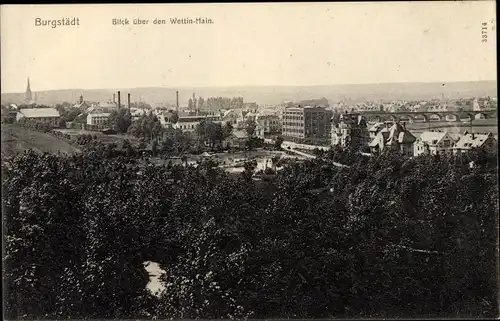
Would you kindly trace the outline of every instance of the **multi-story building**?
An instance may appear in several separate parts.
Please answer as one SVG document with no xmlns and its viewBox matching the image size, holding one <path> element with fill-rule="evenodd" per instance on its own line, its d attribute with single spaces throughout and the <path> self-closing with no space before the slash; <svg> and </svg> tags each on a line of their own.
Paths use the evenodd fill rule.
<svg viewBox="0 0 500 321">
<path fill-rule="evenodd" d="M 54 108 L 25 108 L 17 111 L 16 117 L 17 122 L 22 119 L 33 120 L 42 122 L 47 123 L 54 126 L 58 125 L 60 118 L 60 113 Z"/>
<path fill-rule="evenodd" d="M 433 155 L 445 153 L 452 153 L 455 141 L 448 132 L 429 131 L 425 131 L 417 138 L 414 144 L 414 156 L 426 155 L 430 154 Z"/>
<path fill-rule="evenodd" d="M 284 109 L 282 124 L 282 134 L 286 137 L 302 139 L 309 138 L 324 138 L 329 136 L 331 128 L 330 124 L 330 120 L 332 116 L 332 111 L 322 107 L 302 107 L 289 107 Z"/>
<path fill-rule="evenodd" d="M 265 136 L 274 134 L 281 133 L 281 122 L 278 115 L 258 115 L 256 118 L 256 122 L 258 126 L 262 129 L 262 135 Z"/>
<path fill-rule="evenodd" d="M 109 120 L 110 113 L 89 113 L 87 116 L 87 125 L 107 125 Z"/>
<path fill-rule="evenodd" d="M 331 141 L 332 145 L 337 145 L 343 148 L 352 147 L 359 148 L 368 145 L 370 141 L 370 134 L 368 130 L 366 120 L 361 115 L 355 114 L 348 114 L 347 113 L 340 115 L 338 122 L 332 120 Z"/>
<path fill-rule="evenodd" d="M 369 145 L 370 149 L 372 153 L 377 154 L 382 152 L 386 150 L 396 150 L 400 151 L 403 155 L 413 156 L 413 145 L 416 139 L 406 128 L 404 122 L 403 125 L 396 121 L 390 128 L 386 127 L 379 131 L 376 136 Z"/>
</svg>

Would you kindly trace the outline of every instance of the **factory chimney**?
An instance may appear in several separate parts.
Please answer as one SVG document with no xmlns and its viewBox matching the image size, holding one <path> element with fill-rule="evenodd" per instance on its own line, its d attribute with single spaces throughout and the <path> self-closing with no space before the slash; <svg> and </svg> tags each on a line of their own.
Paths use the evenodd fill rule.
<svg viewBox="0 0 500 321">
<path fill-rule="evenodd" d="M 128 109 L 130 113 L 131 108 L 131 104 L 130 99 L 131 95 L 132 94 L 128 93 Z"/>
<path fill-rule="evenodd" d="M 197 109 L 197 105 L 195 93 L 193 93 L 192 98 L 194 111 L 195 115 L 198 115 Z"/>
<path fill-rule="evenodd" d="M 176 111 L 178 115 L 179 112 L 179 93 L 180 92 L 176 91 Z"/>
<path fill-rule="evenodd" d="M 115 95 L 117 94 L 113 93 L 113 103 L 116 104 L 116 99 Z"/>
<path fill-rule="evenodd" d="M 121 98 L 120 91 L 118 91 L 117 94 L 118 98 L 117 107 L 118 111 L 121 107 Z"/>
</svg>

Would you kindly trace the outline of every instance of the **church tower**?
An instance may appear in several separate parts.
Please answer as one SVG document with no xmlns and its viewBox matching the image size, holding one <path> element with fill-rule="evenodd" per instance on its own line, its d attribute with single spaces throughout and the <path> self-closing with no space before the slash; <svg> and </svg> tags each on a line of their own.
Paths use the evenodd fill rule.
<svg viewBox="0 0 500 321">
<path fill-rule="evenodd" d="M 33 99 L 32 98 L 32 92 L 30 86 L 30 81 L 28 76 L 27 81 L 27 88 L 25 94 L 25 101 L 27 104 L 31 104 Z"/>
</svg>

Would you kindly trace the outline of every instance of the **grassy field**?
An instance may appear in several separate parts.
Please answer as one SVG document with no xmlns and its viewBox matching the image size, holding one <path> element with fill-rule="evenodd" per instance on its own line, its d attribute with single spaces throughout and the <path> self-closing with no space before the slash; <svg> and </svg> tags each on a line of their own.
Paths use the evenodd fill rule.
<svg viewBox="0 0 500 321">
<path fill-rule="evenodd" d="M 1 124 L 1 140 L 2 146 L 1 151 L 2 157 L 11 155 L 31 149 L 41 152 L 71 154 L 81 151 L 79 149 L 65 141 L 51 135 L 39 132 L 14 124 Z"/>
</svg>

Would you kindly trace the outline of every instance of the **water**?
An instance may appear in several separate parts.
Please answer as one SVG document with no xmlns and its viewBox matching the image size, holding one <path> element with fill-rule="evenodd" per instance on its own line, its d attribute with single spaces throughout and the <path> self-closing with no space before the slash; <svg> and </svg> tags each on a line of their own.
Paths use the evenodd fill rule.
<svg viewBox="0 0 500 321">
<path fill-rule="evenodd" d="M 161 295 L 160 294 L 165 288 L 164 284 L 161 282 L 160 278 L 165 272 L 165 271 L 161 269 L 158 263 L 149 261 L 147 261 L 143 263 L 145 269 L 148 273 L 150 277 L 150 281 L 147 285 L 147 289 L 153 294 L 157 296 Z"/>
</svg>

